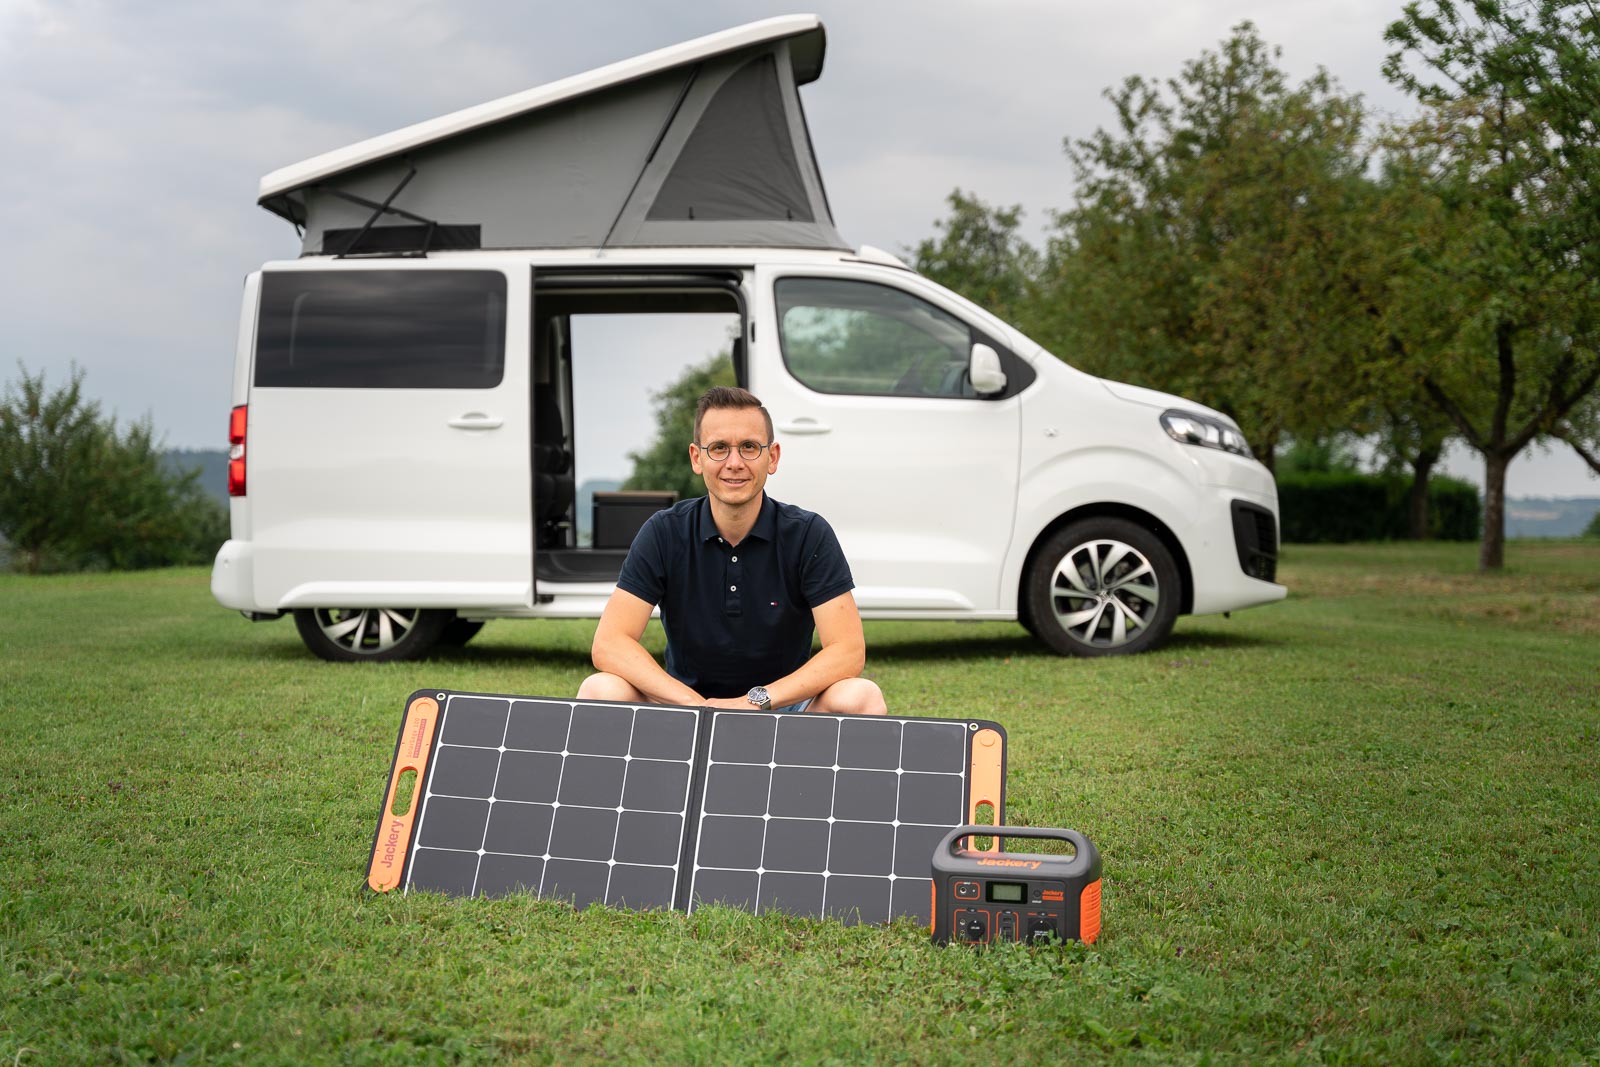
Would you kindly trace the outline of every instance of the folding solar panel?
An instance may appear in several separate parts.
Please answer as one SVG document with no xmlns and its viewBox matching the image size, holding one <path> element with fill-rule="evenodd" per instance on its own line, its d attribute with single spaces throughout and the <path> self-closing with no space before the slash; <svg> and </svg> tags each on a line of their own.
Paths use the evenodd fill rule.
<svg viewBox="0 0 1600 1067">
<path fill-rule="evenodd" d="M 991 721 L 791 714 L 423 691 L 407 702 L 369 869 L 368 885 L 379 891 L 419 889 L 465 896 L 494 896 L 523 891 L 584 904 L 687 909 L 708 903 L 857 922 L 881 922 L 900 916 L 931 919 L 931 861 L 936 844 L 950 828 L 978 820 L 984 804 L 1003 822 L 1005 743 L 1004 729 Z"/>
</svg>

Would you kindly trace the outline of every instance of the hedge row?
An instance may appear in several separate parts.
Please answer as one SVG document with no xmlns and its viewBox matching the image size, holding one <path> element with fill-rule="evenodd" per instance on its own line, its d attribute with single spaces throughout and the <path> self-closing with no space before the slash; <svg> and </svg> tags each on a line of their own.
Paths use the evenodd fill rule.
<svg viewBox="0 0 1600 1067">
<path fill-rule="evenodd" d="M 1408 509 L 1411 480 L 1403 477 L 1336 472 L 1303 472 L 1280 475 L 1278 482 L 1282 541 L 1299 543 L 1401 540 L 1409 537 Z M 1429 479 L 1429 536 L 1436 540 L 1475 541 L 1481 534 L 1482 508 L 1478 489 L 1470 483 L 1443 476 Z"/>
</svg>

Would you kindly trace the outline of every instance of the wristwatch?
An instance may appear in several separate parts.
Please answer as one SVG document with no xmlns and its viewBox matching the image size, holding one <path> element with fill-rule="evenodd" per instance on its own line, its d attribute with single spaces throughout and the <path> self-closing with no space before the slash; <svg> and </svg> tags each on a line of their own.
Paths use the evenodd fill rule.
<svg viewBox="0 0 1600 1067">
<path fill-rule="evenodd" d="M 764 711 L 770 711 L 772 706 L 770 697 L 766 688 L 759 685 L 750 689 L 747 694 L 747 698 L 751 704 Z"/>
</svg>

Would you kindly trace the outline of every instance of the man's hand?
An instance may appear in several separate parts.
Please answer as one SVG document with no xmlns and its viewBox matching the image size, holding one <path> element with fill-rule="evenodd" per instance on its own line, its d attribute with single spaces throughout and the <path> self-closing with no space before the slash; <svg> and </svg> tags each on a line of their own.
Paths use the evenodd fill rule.
<svg viewBox="0 0 1600 1067">
<path fill-rule="evenodd" d="M 746 696 L 738 697 L 704 699 L 702 706 L 710 708 L 733 710 L 757 710 L 757 706 L 751 703 Z"/>
</svg>

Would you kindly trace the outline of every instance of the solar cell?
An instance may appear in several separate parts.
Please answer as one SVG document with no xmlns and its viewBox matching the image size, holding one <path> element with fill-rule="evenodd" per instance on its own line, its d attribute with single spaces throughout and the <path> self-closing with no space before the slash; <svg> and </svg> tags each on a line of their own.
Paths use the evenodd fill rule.
<svg viewBox="0 0 1600 1067">
<path fill-rule="evenodd" d="M 1004 729 L 986 721 L 784 714 L 439 692 L 415 694 L 407 703 L 368 875 L 371 887 L 488 897 L 524 891 L 585 905 L 598 902 L 636 908 L 692 908 L 709 903 L 855 922 L 883 922 L 902 915 L 930 921 L 931 857 L 947 830 L 971 821 L 980 798 L 1003 817 Z M 416 796 L 407 806 L 395 802 L 402 774 L 418 773 Z"/>
</svg>

